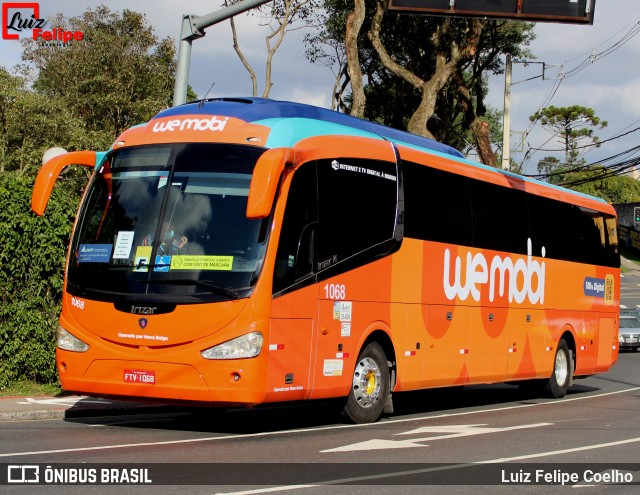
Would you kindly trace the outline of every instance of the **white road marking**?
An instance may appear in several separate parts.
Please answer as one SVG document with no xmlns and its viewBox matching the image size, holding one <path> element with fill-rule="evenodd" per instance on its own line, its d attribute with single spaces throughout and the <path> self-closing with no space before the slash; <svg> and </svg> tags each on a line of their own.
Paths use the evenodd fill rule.
<svg viewBox="0 0 640 495">
<path fill-rule="evenodd" d="M 499 427 L 495 428 L 487 427 L 483 424 L 479 425 L 455 425 L 427 427 L 423 427 L 406 432 L 400 433 L 396 435 L 406 435 L 426 433 L 440 433 L 440 435 L 417 438 L 406 440 L 391 440 L 373 439 L 344 446 L 320 451 L 322 453 L 373 450 L 421 447 L 428 447 L 418 442 L 446 439 L 475 435 L 540 427 L 552 425 L 554 423 L 536 423 L 538 424 L 520 425 L 509 427 Z"/>
<path fill-rule="evenodd" d="M 600 449 L 633 443 L 640 442 L 640 437 L 618 441 L 559 450 L 543 452 L 519 456 L 499 458 L 471 463 L 467 463 L 412 470 L 393 473 L 372 474 L 372 475 L 351 478 L 330 480 L 314 484 L 302 485 L 281 486 L 229 492 L 219 492 L 215 495 L 254 495 L 258 494 L 292 490 L 344 484 L 356 481 L 373 481 L 391 477 L 395 477 L 465 468 L 480 464 L 490 464 L 503 463 L 558 455 L 588 450 Z"/>
<path fill-rule="evenodd" d="M 640 390 L 639 386 L 613 392 L 572 398 L 565 398 L 561 401 L 554 401 L 505 407 L 455 413 L 448 413 L 432 416 L 387 420 L 376 423 L 340 425 L 301 429 L 243 434 L 213 437 L 195 438 L 169 441 L 147 442 L 98 446 L 24 452 L 4 453 L 0 454 L 0 458 L 71 452 L 84 452 L 128 448 L 209 442 L 241 438 L 244 439 L 320 431 L 325 431 L 355 428 L 369 428 L 394 424 L 422 421 L 466 415 L 512 410 L 548 405 L 560 405 L 579 400 L 597 398 Z"/>
</svg>

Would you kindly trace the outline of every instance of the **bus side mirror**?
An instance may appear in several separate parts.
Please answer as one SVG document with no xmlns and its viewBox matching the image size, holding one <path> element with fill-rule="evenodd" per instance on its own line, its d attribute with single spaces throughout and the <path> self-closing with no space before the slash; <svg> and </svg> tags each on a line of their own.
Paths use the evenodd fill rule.
<svg viewBox="0 0 640 495">
<path fill-rule="evenodd" d="M 266 151 L 258 160 L 254 169 L 250 185 L 246 214 L 248 218 L 264 218 L 268 216 L 272 208 L 278 183 L 286 164 L 293 162 L 294 154 L 293 150 L 289 148 L 274 148 Z"/>
<path fill-rule="evenodd" d="M 76 164 L 91 167 L 95 167 L 98 154 L 94 151 L 78 151 L 76 152 L 70 152 L 55 156 L 43 164 L 37 176 L 34 187 L 31 206 L 33 211 L 39 216 L 43 215 L 54 185 L 61 171 L 69 165 Z"/>
</svg>

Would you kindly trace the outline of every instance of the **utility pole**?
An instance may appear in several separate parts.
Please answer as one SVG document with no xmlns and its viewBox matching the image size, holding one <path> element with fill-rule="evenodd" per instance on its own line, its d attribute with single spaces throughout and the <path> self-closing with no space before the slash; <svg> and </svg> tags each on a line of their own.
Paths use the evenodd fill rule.
<svg viewBox="0 0 640 495">
<path fill-rule="evenodd" d="M 183 15 L 179 46 L 174 89 L 173 102 L 173 106 L 177 106 L 186 102 L 187 91 L 190 65 L 192 41 L 205 35 L 204 29 L 212 25 L 259 6 L 272 0 L 242 0 L 234 4 L 203 16 Z"/>
<path fill-rule="evenodd" d="M 502 159 L 502 164 L 501 168 L 505 170 L 510 170 L 510 100 L 512 71 L 512 66 L 511 55 L 507 53 L 505 64 L 505 81 L 504 98 L 503 121 Z"/>
</svg>

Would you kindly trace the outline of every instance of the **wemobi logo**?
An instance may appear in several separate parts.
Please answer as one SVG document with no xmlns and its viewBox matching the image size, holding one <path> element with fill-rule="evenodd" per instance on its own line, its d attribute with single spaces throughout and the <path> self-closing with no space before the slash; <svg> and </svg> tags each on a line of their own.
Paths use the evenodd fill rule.
<svg viewBox="0 0 640 495">
<path fill-rule="evenodd" d="M 451 254 L 449 248 L 444 251 L 444 270 L 443 283 L 445 295 L 449 300 L 453 300 L 457 297 L 464 302 L 470 295 L 476 302 L 480 300 L 480 292 L 483 285 L 489 284 L 489 302 L 494 301 L 496 293 L 496 288 L 499 284 L 499 296 L 503 297 L 508 290 L 508 302 L 522 303 L 527 298 L 531 304 L 543 304 L 545 291 L 545 263 L 532 260 L 532 241 L 527 239 L 527 258 L 519 257 L 515 260 L 511 257 L 494 256 L 490 264 L 482 253 L 472 254 L 467 251 L 465 268 L 463 268 L 463 259 L 456 255 L 453 282 L 451 278 Z M 540 256 L 545 257 L 546 251 L 543 245 Z"/>
<path fill-rule="evenodd" d="M 225 117 L 221 119 L 216 116 L 213 116 L 209 119 L 205 118 L 201 119 L 196 118 L 176 119 L 168 121 L 156 122 L 153 127 L 152 132 L 168 132 L 189 130 L 200 131 L 223 131 L 229 117 Z"/>
</svg>

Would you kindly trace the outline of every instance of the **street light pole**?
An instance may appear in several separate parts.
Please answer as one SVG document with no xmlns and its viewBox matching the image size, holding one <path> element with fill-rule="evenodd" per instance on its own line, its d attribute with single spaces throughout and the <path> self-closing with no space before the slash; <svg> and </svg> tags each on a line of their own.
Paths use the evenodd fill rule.
<svg viewBox="0 0 640 495">
<path fill-rule="evenodd" d="M 511 55 L 507 53 L 505 64 L 505 81 L 504 98 L 503 121 L 502 157 L 502 164 L 501 168 L 505 170 L 510 170 L 510 97 L 512 73 L 512 66 Z"/>
<path fill-rule="evenodd" d="M 259 6 L 272 0 L 241 0 L 239 2 L 203 16 L 183 15 L 174 87 L 173 104 L 175 106 L 185 103 L 186 99 L 191 55 L 192 41 L 205 36 L 204 29 L 212 25 Z"/>
</svg>

